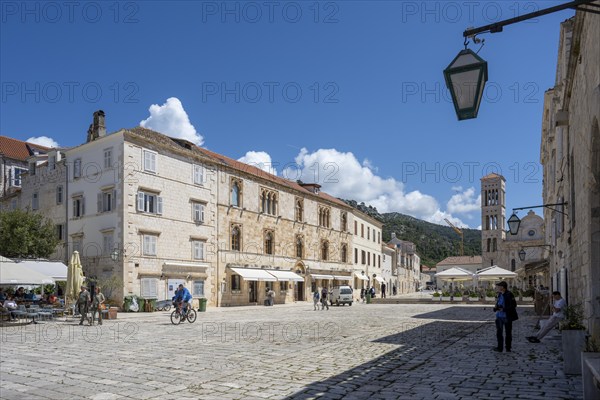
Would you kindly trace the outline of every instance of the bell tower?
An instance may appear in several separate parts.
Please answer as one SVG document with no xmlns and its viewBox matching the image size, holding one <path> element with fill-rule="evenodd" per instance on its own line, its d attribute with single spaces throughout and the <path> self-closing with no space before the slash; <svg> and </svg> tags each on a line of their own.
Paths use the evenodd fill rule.
<svg viewBox="0 0 600 400">
<path fill-rule="evenodd" d="M 481 178 L 481 209 L 482 245 L 482 269 L 495 265 L 501 264 L 502 248 L 502 244 L 506 238 L 506 234 L 504 229 L 505 223 L 505 177 L 494 173 Z"/>
</svg>

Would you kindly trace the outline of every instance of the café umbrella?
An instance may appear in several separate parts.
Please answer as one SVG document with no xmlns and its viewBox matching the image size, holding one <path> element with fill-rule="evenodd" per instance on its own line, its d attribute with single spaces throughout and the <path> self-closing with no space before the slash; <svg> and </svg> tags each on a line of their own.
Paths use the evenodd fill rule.
<svg viewBox="0 0 600 400">
<path fill-rule="evenodd" d="M 448 281 L 448 280 L 452 282 L 457 281 L 471 281 L 473 278 L 473 274 L 466 270 L 458 267 L 454 267 L 447 270 L 439 272 L 434 275 L 437 278 Z"/>
<path fill-rule="evenodd" d="M 492 266 L 481 270 L 476 273 L 475 276 L 478 280 L 483 281 L 500 281 L 504 279 L 509 279 L 514 278 L 518 275 L 516 273 L 496 266 Z"/>
<path fill-rule="evenodd" d="M 65 293 L 66 298 L 69 299 L 75 300 L 79 294 L 80 288 L 83 284 L 84 280 L 83 271 L 78 251 L 74 251 L 71 257 L 68 268 L 67 273 L 67 281 Z"/>
</svg>

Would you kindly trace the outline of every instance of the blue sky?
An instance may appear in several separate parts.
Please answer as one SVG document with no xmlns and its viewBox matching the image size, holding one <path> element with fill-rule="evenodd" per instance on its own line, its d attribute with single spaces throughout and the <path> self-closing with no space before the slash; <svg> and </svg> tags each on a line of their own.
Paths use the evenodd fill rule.
<svg viewBox="0 0 600 400">
<path fill-rule="evenodd" d="M 360 1 L 196 2 L 192 1 L 54 2 L 1 2 L 0 63 L 1 97 L 0 134 L 24 140 L 45 137 L 66 148 L 83 143 L 94 110 L 104 109 L 109 132 L 142 124 L 167 134 L 191 139 L 214 151 L 273 169 L 278 175 L 310 181 L 318 180 L 330 194 L 375 205 L 381 212 L 397 211 L 442 224 L 444 218 L 475 229 L 480 225 L 479 178 L 492 171 L 506 176 L 508 208 L 541 204 L 542 170 L 539 161 L 543 93 L 554 85 L 560 22 L 572 16 L 574 11 L 565 11 L 506 27 L 502 33 L 482 35 L 486 42 L 479 55 L 489 62 L 489 81 L 477 120 L 457 121 L 441 73 L 463 47 L 462 31 L 469 26 L 479 26 L 555 5 L 561 2 L 492 1 Z"/>
</svg>

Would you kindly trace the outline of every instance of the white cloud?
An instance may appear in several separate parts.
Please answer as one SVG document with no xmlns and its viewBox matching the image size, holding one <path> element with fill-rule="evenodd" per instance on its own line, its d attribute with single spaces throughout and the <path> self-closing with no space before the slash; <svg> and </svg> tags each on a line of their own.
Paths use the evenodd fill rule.
<svg viewBox="0 0 600 400">
<path fill-rule="evenodd" d="M 453 216 L 450 211 L 442 211 L 438 202 L 433 196 L 425 194 L 417 190 L 406 193 L 404 184 L 391 177 L 384 178 L 375 174 L 376 170 L 369 161 L 359 162 L 352 152 L 341 152 L 335 149 L 320 149 L 311 153 L 303 147 L 295 159 L 297 168 L 287 168 L 282 171 L 282 176 L 291 180 L 299 179 L 305 182 L 318 182 L 324 191 L 336 197 L 351 199 L 371 205 L 377 208 L 379 212 L 398 212 L 410 215 L 431 222 L 445 225 L 444 217 L 448 219 L 458 226 L 468 226 L 458 218 Z"/>
<path fill-rule="evenodd" d="M 50 148 L 58 148 L 59 144 L 53 139 L 45 136 L 42 136 L 38 137 L 32 137 L 26 140 L 26 142 L 37 144 L 41 146 L 47 147 Z"/>
<path fill-rule="evenodd" d="M 203 136 L 199 134 L 191 123 L 187 114 L 181 102 L 178 98 L 172 97 L 167 99 L 163 105 L 154 104 L 149 107 L 150 116 L 146 119 L 140 122 L 140 126 L 160 132 L 173 137 L 187 140 L 200 146 L 205 142 Z"/>
<path fill-rule="evenodd" d="M 475 188 L 471 187 L 461 193 L 454 194 L 450 199 L 447 204 L 447 208 L 448 212 L 453 213 L 457 213 L 464 214 L 474 212 L 480 209 L 481 199 L 481 195 L 475 198 Z"/>
<path fill-rule="evenodd" d="M 461 192 L 463 191 L 463 187 L 461 186 L 454 186 L 450 189 L 453 191 L 457 192 Z"/>
<path fill-rule="evenodd" d="M 271 156 L 267 153 L 262 151 L 248 151 L 244 156 L 238 159 L 238 161 L 251 165 L 271 174 L 277 175 L 276 169 L 272 162 Z"/>
</svg>

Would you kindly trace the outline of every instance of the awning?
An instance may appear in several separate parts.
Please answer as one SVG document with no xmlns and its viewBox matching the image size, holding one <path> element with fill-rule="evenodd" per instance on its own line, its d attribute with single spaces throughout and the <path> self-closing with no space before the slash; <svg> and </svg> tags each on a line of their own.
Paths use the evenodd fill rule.
<svg viewBox="0 0 600 400">
<path fill-rule="evenodd" d="M 267 270 L 268 273 L 276 277 L 278 281 L 292 281 L 303 282 L 304 278 L 291 271 L 273 270 Z"/>
<path fill-rule="evenodd" d="M 314 279 L 324 279 L 331 280 L 335 279 L 333 275 L 329 275 L 315 274 L 311 274 L 311 277 Z"/>
<path fill-rule="evenodd" d="M 334 279 L 339 280 L 351 280 L 354 278 L 351 276 L 346 276 L 334 275 Z"/>
<path fill-rule="evenodd" d="M 67 281 L 67 266 L 61 262 L 53 261 L 41 261 L 27 260 L 18 262 L 18 265 L 20 265 L 42 274 L 48 276 L 52 278 L 56 281 Z"/>
<path fill-rule="evenodd" d="M 236 268 L 230 267 L 231 270 L 242 277 L 245 281 L 278 281 L 273 275 L 269 274 L 266 270 L 258 269 L 240 268 Z"/>
<path fill-rule="evenodd" d="M 356 278 L 366 281 L 368 281 L 368 277 L 366 275 L 359 273 L 355 272 L 354 274 Z"/>
<path fill-rule="evenodd" d="M 5 285 L 31 285 L 54 284 L 54 279 L 48 276 L 28 268 L 20 263 L 16 263 L 8 259 L 4 259 L 0 264 L 0 284 Z"/>
<path fill-rule="evenodd" d="M 381 283 L 385 283 L 385 281 L 382 277 L 378 276 L 374 278 L 376 279 L 376 280 Z"/>
</svg>

